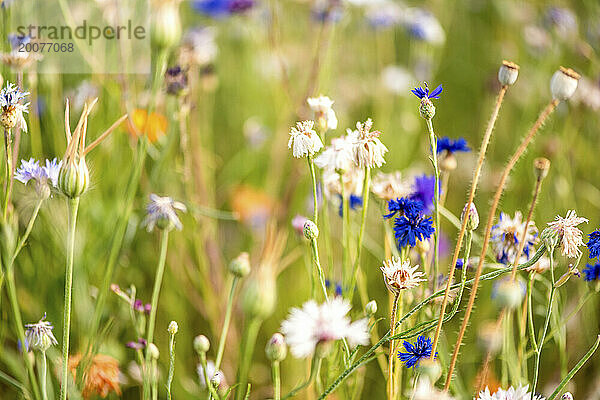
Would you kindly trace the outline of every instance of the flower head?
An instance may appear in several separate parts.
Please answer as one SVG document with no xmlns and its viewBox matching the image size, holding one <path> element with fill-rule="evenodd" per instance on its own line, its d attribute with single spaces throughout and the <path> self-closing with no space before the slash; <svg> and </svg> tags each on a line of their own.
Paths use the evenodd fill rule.
<svg viewBox="0 0 600 400">
<path fill-rule="evenodd" d="M 25 332 L 27 348 L 44 352 L 53 345 L 59 344 L 58 343 L 52 332 L 53 326 L 49 322 L 45 321 L 47 315 L 45 314 L 37 323 L 25 325 Z"/>
<path fill-rule="evenodd" d="M 332 107 L 334 102 L 328 96 L 321 96 L 314 98 L 308 98 L 307 102 L 310 108 L 315 114 L 315 119 L 323 130 L 332 130 L 336 129 L 338 125 L 338 121 L 334 111 Z"/>
<path fill-rule="evenodd" d="M 422 175 L 417 177 L 416 176 L 413 186 L 413 191 L 410 197 L 411 199 L 420 201 L 423 205 L 423 211 L 426 215 L 432 211 L 435 194 L 435 177 L 433 176 Z"/>
<path fill-rule="evenodd" d="M 222 18 L 233 14 L 245 12 L 254 6 L 254 0 L 194 0 L 191 6 L 197 11 L 213 18 Z"/>
<path fill-rule="evenodd" d="M 581 253 L 579 247 L 584 244 L 582 237 L 583 233 L 577 226 L 584 222 L 588 222 L 587 218 L 578 217 L 575 210 L 569 210 L 564 218 L 556 215 L 555 221 L 548 223 L 549 228 L 553 233 L 557 235 L 560 241 L 561 251 L 562 255 L 571 258 L 577 258 Z"/>
<path fill-rule="evenodd" d="M 292 354 L 297 358 L 303 358 L 311 356 L 315 351 L 318 345 L 322 345 L 345 338 L 351 347 L 361 344 L 363 345 L 369 343 L 368 326 L 368 319 L 363 319 L 352 322 L 347 315 L 351 308 L 350 304 L 339 296 L 320 305 L 311 299 L 300 308 L 293 308 L 290 312 L 287 319 L 281 324 L 281 331 L 285 336 Z"/>
<path fill-rule="evenodd" d="M 44 196 L 49 195 L 49 188 L 48 183 L 55 187 L 57 186 L 59 172 L 62 162 L 58 162 L 55 157 L 52 161 L 48 160 L 45 160 L 45 166 L 40 166 L 38 161 L 32 158 L 28 160 L 21 160 L 21 166 L 15 171 L 14 178 L 22 183 L 27 184 L 30 180 L 34 180 L 36 184 L 36 190 L 39 194 Z"/>
<path fill-rule="evenodd" d="M 461 137 L 455 140 L 451 139 L 448 137 L 437 138 L 437 153 L 439 154 L 445 151 L 449 153 L 462 152 L 469 152 L 472 150 L 468 146 L 467 141 Z"/>
<path fill-rule="evenodd" d="M 435 231 L 431 217 L 425 217 L 417 212 L 413 212 L 397 217 L 394 222 L 394 233 L 398 248 L 403 248 L 409 245 L 413 247 L 417 245 L 417 240 L 422 241 L 430 237 Z"/>
<path fill-rule="evenodd" d="M 19 87 L 11 83 L 7 82 L 6 86 L 0 90 L 0 123 L 5 129 L 9 130 L 15 127 L 19 128 L 25 132 L 27 132 L 27 125 L 25 120 L 23 114 L 28 112 L 30 103 L 26 103 L 23 101 L 30 92 L 24 92 L 19 89 Z"/>
<path fill-rule="evenodd" d="M 373 123 L 370 118 L 363 123 L 357 122 L 356 126 L 357 130 L 352 133 L 356 135 L 356 140 L 353 147 L 354 161 L 357 166 L 361 168 L 367 167 L 371 168 L 375 167 L 379 167 L 385 163 L 384 155 L 388 150 L 387 148 L 378 138 L 381 132 L 377 131 L 371 131 Z"/>
<path fill-rule="evenodd" d="M 588 235 L 589 240 L 586 245 L 588 247 L 589 253 L 589 258 L 599 258 L 600 260 L 600 230 L 596 230 Z"/>
<path fill-rule="evenodd" d="M 386 201 L 407 196 L 411 193 L 412 189 L 402 178 L 402 174 L 398 171 L 388 173 L 378 172 L 373 178 L 371 189 L 376 196 Z"/>
<path fill-rule="evenodd" d="M 120 396 L 121 392 L 119 384 L 119 377 L 120 373 L 118 360 L 108 355 L 98 354 L 92 360 L 86 375 L 82 395 L 85 400 L 98 396 L 105 398 L 112 392 Z M 81 355 L 70 356 L 68 364 L 70 372 L 76 377 L 78 367 L 82 358 Z"/>
<path fill-rule="evenodd" d="M 331 140 L 331 145 L 326 147 L 324 151 L 315 158 L 315 164 L 320 168 L 329 169 L 336 172 L 345 172 L 350 170 L 353 165 L 353 143 L 350 136 L 342 136 Z"/>
<path fill-rule="evenodd" d="M 159 113 L 152 112 L 148 115 L 147 111 L 143 109 L 135 109 L 127 123 L 127 128 L 130 135 L 134 138 L 142 136 L 146 136 L 150 143 L 155 143 L 166 134 L 168 127 L 168 122 L 165 116 Z"/>
<path fill-rule="evenodd" d="M 417 87 L 411 90 L 411 92 L 421 100 L 426 99 L 439 99 L 440 95 L 443 90 L 441 83 L 437 88 L 430 92 L 427 83 L 425 82 L 423 87 Z"/>
<path fill-rule="evenodd" d="M 431 356 L 432 348 L 432 344 L 431 339 L 427 338 L 421 335 L 417 337 L 417 341 L 413 344 L 405 340 L 403 343 L 404 350 L 407 352 L 398 351 L 397 355 L 399 359 L 403 362 L 406 368 L 410 368 L 415 366 L 419 364 L 420 360 L 432 357 Z M 437 351 L 435 356 L 437 358 Z"/>
<path fill-rule="evenodd" d="M 410 214 L 419 213 L 423 211 L 423 203 L 419 200 L 404 197 L 400 198 L 394 199 L 389 200 L 388 205 L 388 209 L 389 213 L 383 216 L 386 220 L 393 217 L 397 214 Z"/>
<path fill-rule="evenodd" d="M 545 400 L 544 397 L 528 392 L 528 385 L 524 386 L 520 386 L 515 389 L 512 385 L 507 391 L 500 388 L 492 395 L 488 387 L 483 391 L 480 392 L 478 397 L 473 400 Z"/>
<path fill-rule="evenodd" d="M 396 293 L 402 290 L 415 288 L 422 282 L 427 280 L 422 278 L 425 276 L 423 272 L 418 271 L 419 265 L 412 267 L 410 265 L 410 261 L 407 260 L 403 262 L 400 258 L 394 257 L 394 258 L 384 261 L 381 268 L 386 286 L 391 292 Z"/>
<path fill-rule="evenodd" d="M 155 226 L 161 229 L 166 229 L 170 230 L 173 228 L 180 230 L 182 229 L 182 225 L 177 215 L 177 210 L 185 212 L 188 210 L 183 203 L 175 201 L 169 197 L 161 197 L 155 194 L 150 194 L 150 201 L 147 206 L 147 215 L 142 225 L 146 226 L 148 232 L 153 231 Z"/>
<path fill-rule="evenodd" d="M 523 238 L 523 231 L 525 227 L 525 222 L 523 221 L 521 212 L 517 211 L 512 219 L 508 214 L 501 212 L 498 223 L 492 227 L 491 234 L 491 242 L 496 254 L 496 258 L 498 262 L 506 264 L 511 264 L 518 261 L 515 260 L 521 241 L 525 242 L 522 253 L 523 262 L 528 260 L 533 247 L 539 240 L 537 228 L 534 223 L 530 222 L 527 227 L 527 232 Z"/>
<path fill-rule="evenodd" d="M 584 280 L 587 281 L 592 281 L 599 280 L 600 278 L 600 263 L 593 264 L 595 265 L 587 264 L 586 266 L 583 270 L 585 277 L 584 275 Z"/>
<path fill-rule="evenodd" d="M 293 149 L 293 157 L 300 158 L 313 155 L 323 148 L 323 144 L 320 138 L 314 129 L 314 121 L 303 121 L 297 122 L 296 126 L 291 128 L 290 134 L 290 138 L 288 142 L 288 148 Z"/>
</svg>

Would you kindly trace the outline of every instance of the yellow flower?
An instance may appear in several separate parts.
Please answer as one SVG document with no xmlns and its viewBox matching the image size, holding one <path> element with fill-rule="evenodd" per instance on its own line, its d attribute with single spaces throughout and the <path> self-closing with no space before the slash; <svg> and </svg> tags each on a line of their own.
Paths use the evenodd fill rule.
<svg viewBox="0 0 600 400">
<path fill-rule="evenodd" d="M 166 118 L 162 114 L 151 112 L 149 118 L 146 110 L 140 109 L 135 109 L 132 113 L 127 125 L 128 130 L 133 139 L 143 135 L 146 135 L 151 143 L 155 143 L 159 138 L 166 134 L 168 123 Z"/>
</svg>

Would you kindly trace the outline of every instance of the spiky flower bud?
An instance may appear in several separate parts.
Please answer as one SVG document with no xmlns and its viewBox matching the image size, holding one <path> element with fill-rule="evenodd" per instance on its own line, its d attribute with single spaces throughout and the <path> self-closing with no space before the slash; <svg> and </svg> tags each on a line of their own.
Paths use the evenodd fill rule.
<svg viewBox="0 0 600 400">
<path fill-rule="evenodd" d="M 168 327 L 168 331 L 170 335 L 175 335 L 178 331 L 178 325 L 176 321 L 171 321 Z"/>
<path fill-rule="evenodd" d="M 536 158 L 534 161 L 534 169 L 536 178 L 538 181 L 542 181 L 547 175 L 551 164 L 549 160 L 545 158 L 541 157 L 540 158 Z"/>
<path fill-rule="evenodd" d="M 429 98 L 425 97 L 424 96 L 421 100 L 419 108 L 419 112 L 422 118 L 427 119 L 431 119 L 435 116 L 436 110 L 436 109 L 433 103 Z"/>
<path fill-rule="evenodd" d="M 368 302 L 365 307 L 365 314 L 369 317 L 373 316 L 377 313 L 378 307 L 377 302 L 374 300 L 372 300 Z"/>
<path fill-rule="evenodd" d="M 313 221 L 309 220 L 307 220 L 304 225 L 303 231 L 304 235 L 308 240 L 312 240 L 318 238 L 319 234 L 319 230 L 317 226 Z"/>
<path fill-rule="evenodd" d="M 466 224 L 466 229 L 470 231 L 476 230 L 478 226 L 480 221 L 477 209 L 475 205 L 472 202 L 465 205 L 461 214 L 461 222 L 464 223 L 464 219 L 467 213 L 467 209 L 469 210 L 468 214 L 468 218 Z"/>
<path fill-rule="evenodd" d="M 249 274 L 251 269 L 250 262 L 249 254 L 246 252 L 242 252 L 244 253 L 239 254 L 236 258 L 231 261 L 228 267 L 230 273 L 239 278 L 243 278 Z"/>
<path fill-rule="evenodd" d="M 574 93 L 577 88 L 578 82 L 580 75 L 572 69 L 563 67 L 561 66 L 559 70 L 555 72 L 551 79 L 550 86 L 553 99 L 562 101 L 570 98 Z"/>
<path fill-rule="evenodd" d="M 89 185 L 89 171 L 86 164 L 85 159 L 81 158 L 78 162 L 63 162 L 59 171 L 58 184 L 59 190 L 66 196 L 72 199 L 79 197 L 86 191 Z"/>
<path fill-rule="evenodd" d="M 504 60 L 501 65 L 498 72 L 498 80 L 502 86 L 509 86 L 514 84 L 517 79 L 520 67 L 516 64 L 512 62 Z"/>
<path fill-rule="evenodd" d="M 210 343 L 209 339 L 205 336 L 203 335 L 199 335 L 194 338 L 193 345 L 195 351 L 199 354 L 208 352 L 210 348 Z"/>
<path fill-rule="evenodd" d="M 159 351 L 157 347 L 154 343 L 149 343 L 147 349 L 148 352 L 151 358 L 152 359 L 156 360 L 158 359 L 160 355 Z"/>
<path fill-rule="evenodd" d="M 275 333 L 271 338 L 267 344 L 265 350 L 266 355 L 268 360 L 279 362 L 284 360 L 287 354 L 287 346 L 284 339 L 283 335 L 280 333 Z"/>
<path fill-rule="evenodd" d="M 559 232 L 549 227 L 543 230 L 540 236 L 542 241 L 545 245 L 549 252 L 551 252 L 557 246 L 560 241 L 560 236 Z"/>
</svg>

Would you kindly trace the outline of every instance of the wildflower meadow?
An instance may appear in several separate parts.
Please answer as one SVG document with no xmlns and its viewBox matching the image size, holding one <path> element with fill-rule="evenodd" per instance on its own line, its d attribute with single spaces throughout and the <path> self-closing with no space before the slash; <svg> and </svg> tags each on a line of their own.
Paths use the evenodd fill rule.
<svg viewBox="0 0 600 400">
<path fill-rule="evenodd" d="M 262 399 L 553 400 L 600 399 L 600 170 L 596 163 L 600 146 L 600 5 L 597 1 L 437 0 L 425 1 L 375 0 L 0 0 L 0 128 L 3 135 L 0 173 L 0 399 L 143 399 L 257 400 Z"/>
</svg>

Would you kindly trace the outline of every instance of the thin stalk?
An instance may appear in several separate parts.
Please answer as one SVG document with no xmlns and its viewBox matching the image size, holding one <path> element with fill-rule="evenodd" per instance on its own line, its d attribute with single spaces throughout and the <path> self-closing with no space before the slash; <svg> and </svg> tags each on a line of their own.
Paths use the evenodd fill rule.
<svg viewBox="0 0 600 400">
<path fill-rule="evenodd" d="M 309 386 L 314 381 L 320 370 L 322 358 L 319 356 L 318 352 L 315 352 L 312 359 L 311 363 L 311 367 L 308 379 L 303 383 L 297 386 L 292 390 L 281 398 L 281 400 L 285 400 L 294 396 L 302 390 Z"/>
<path fill-rule="evenodd" d="M 312 258 L 318 273 L 319 278 L 325 301 L 329 300 L 326 287 L 324 275 L 322 268 L 320 264 L 318 250 L 316 237 L 311 240 Z"/>
<path fill-rule="evenodd" d="M 68 363 L 69 353 L 70 328 L 72 297 L 73 269 L 74 259 L 75 234 L 77 216 L 79 205 L 80 197 L 68 200 L 70 214 L 69 221 L 69 225 L 67 239 L 67 252 L 65 278 L 65 292 L 63 324 L 62 368 L 61 394 L 59 399 L 67 400 L 69 373 Z"/>
<path fill-rule="evenodd" d="M 219 370 L 224 352 L 225 345 L 232 314 L 233 302 L 235 294 L 235 291 L 239 278 L 235 275 L 232 280 L 227 305 L 225 316 L 221 333 L 218 348 L 217 354 L 215 362 L 215 370 Z"/>
<path fill-rule="evenodd" d="M 209 396 L 212 396 L 215 400 L 220 400 L 220 398 L 217 392 L 213 386 L 209 377 L 207 370 L 207 365 L 206 354 L 202 352 L 201 354 L 200 352 L 200 360 L 206 385 L 207 388 L 209 392 Z"/>
<path fill-rule="evenodd" d="M 394 392 L 393 370 L 394 364 L 394 340 L 391 340 L 389 346 L 388 373 L 387 391 L 388 399 L 392 400 Z M 392 337 L 395 333 L 396 316 L 399 298 L 400 298 L 400 291 L 394 292 L 394 296 L 390 318 L 390 333 Z"/>
<path fill-rule="evenodd" d="M 151 308 L 148 322 L 147 343 L 148 345 L 153 343 L 156 317 L 159 296 L 165 269 L 169 230 L 165 228 L 162 232 L 161 238 L 160 253 L 155 278 L 151 300 Z M 151 357 L 148 346 L 146 350 L 145 361 L 147 366 Z M 146 399 L 148 395 L 148 378 L 144 379 L 146 391 Z"/>
<path fill-rule="evenodd" d="M 342 201 L 342 244 L 343 248 L 342 259 L 342 273 L 343 277 L 342 281 L 346 283 L 348 278 L 349 258 L 349 234 L 348 230 L 349 226 L 349 211 L 348 196 L 347 196 L 343 179 L 343 174 L 339 173 L 341 191 Z M 352 295 L 350 292 L 349 294 L 351 297 Z"/>
<path fill-rule="evenodd" d="M 11 134 L 9 130 L 5 129 L 4 132 L 5 156 L 5 162 L 6 166 L 5 175 L 5 190 L 2 207 L 3 215 L 3 220 L 7 220 L 8 205 L 10 202 L 11 192 L 12 190 L 13 166 L 12 145 Z"/>
<path fill-rule="evenodd" d="M 542 350 L 544 343 L 545 338 L 548 331 L 554 298 L 556 290 L 555 282 L 554 269 L 554 251 L 549 252 L 550 267 L 552 282 L 552 286 L 550 290 L 550 294 L 546 313 L 546 317 L 543 330 L 541 334 L 540 338 L 538 342 L 540 344 L 537 349 L 536 354 L 534 372 L 532 384 L 532 393 L 536 393 L 535 392 L 539 375 L 539 370 Z"/>
<path fill-rule="evenodd" d="M 433 129 L 432 119 L 430 118 L 426 120 L 429 133 L 430 146 L 432 154 L 431 159 L 434 170 L 435 181 L 433 202 L 434 206 L 434 222 L 435 226 L 434 237 L 434 252 L 432 266 L 432 287 L 437 289 L 437 277 L 439 265 L 439 237 L 440 235 L 439 216 L 440 186 L 440 175 L 438 166 L 437 149 L 437 139 Z M 435 356 L 435 353 L 431 354 Z"/>
<path fill-rule="evenodd" d="M 489 212 L 481 254 L 475 276 L 475 279 L 467 307 L 455 346 L 448 372 L 444 390 L 448 390 L 452 378 L 458 355 L 466 330 L 476 297 L 483 266 L 487 252 L 491 233 L 491 229 L 495 219 L 495 214 L 507 180 L 510 173 L 519 159 L 526 149 L 533 138 L 544 122 L 554 110 L 558 104 L 560 100 L 552 100 L 544 109 L 515 152 L 504 169 Z M 462 225 L 464 225 L 469 217 L 465 217 Z M 451 264 L 451 269 L 455 266 Z M 468 215 L 468 207 L 466 213 Z"/>
<path fill-rule="evenodd" d="M 280 400 L 281 398 L 281 393 L 280 372 L 280 362 L 278 361 L 273 361 L 272 364 L 272 375 L 274 391 L 274 400 Z"/>
<path fill-rule="evenodd" d="M 47 390 L 47 361 L 46 352 L 42 350 L 42 362 L 40 375 L 41 383 L 42 400 L 46 400 L 48 399 Z"/>
<path fill-rule="evenodd" d="M 363 205 L 361 217 L 361 222 L 358 239 L 357 248 L 357 253 L 353 268 L 352 277 L 351 283 L 349 288 L 351 295 L 354 291 L 354 287 L 355 287 L 359 269 L 360 269 L 360 262 L 362 246 L 366 224 L 368 207 L 369 197 L 370 190 L 369 192 L 371 169 L 369 166 L 366 166 L 364 172 L 363 191 L 362 195 L 363 199 Z"/>
<path fill-rule="evenodd" d="M 152 400 L 157 400 L 158 398 L 158 362 L 156 358 L 151 359 L 151 392 Z"/>
<path fill-rule="evenodd" d="M 312 156 L 308 155 L 307 160 L 311 176 L 312 181 L 313 199 L 313 222 L 318 226 L 318 197 L 316 177 L 314 164 Z"/>
<path fill-rule="evenodd" d="M 250 321 L 246 330 L 246 334 L 244 338 L 243 350 L 241 351 L 242 357 L 238 373 L 238 383 L 240 389 L 236 391 L 236 399 L 241 400 L 244 398 L 243 388 L 246 388 L 248 383 L 248 374 L 257 337 L 262 321 L 258 318 L 254 317 Z"/>
<path fill-rule="evenodd" d="M 172 399 L 171 390 L 174 375 L 175 361 L 175 334 L 170 333 L 169 350 L 169 368 L 166 387 L 167 391 L 167 399 L 170 400 Z"/>
<path fill-rule="evenodd" d="M 479 153 L 478 161 L 474 170 L 471 182 L 471 186 L 467 202 L 467 205 L 473 203 L 474 198 L 491 135 L 496 122 L 503 99 L 508 87 L 504 85 L 500 90 L 496 100 L 495 105 L 483 137 Z M 435 354 L 441 331 L 451 285 L 454 278 L 455 269 L 464 236 L 466 232 L 466 227 L 471 207 L 467 206 L 463 220 L 460 228 L 449 271 L 447 283 L 440 311 L 438 323 L 435 333 L 434 340 L 432 346 L 432 358 Z"/>
<path fill-rule="evenodd" d="M 30 234 L 32 230 L 42 204 L 44 200 L 38 200 L 34 209 L 32 216 L 31 216 L 25 231 L 21 238 L 20 238 L 18 243 L 11 259 L 12 264 L 22 249 Z"/>
<path fill-rule="evenodd" d="M 532 305 L 532 293 L 534 276 L 535 272 L 531 272 L 529 277 L 527 287 L 527 302 L 528 328 L 530 340 L 533 348 L 536 354 L 538 352 L 538 348 L 537 341 L 535 337 L 535 331 L 533 318 Z"/>
</svg>

